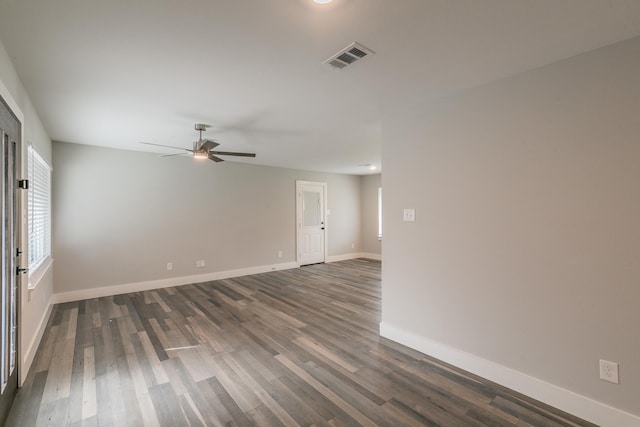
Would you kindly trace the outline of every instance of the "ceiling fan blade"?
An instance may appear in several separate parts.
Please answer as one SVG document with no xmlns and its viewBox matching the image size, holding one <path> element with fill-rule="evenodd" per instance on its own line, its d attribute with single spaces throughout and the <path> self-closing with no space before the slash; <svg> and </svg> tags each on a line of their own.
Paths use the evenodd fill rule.
<svg viewBox="0 0 640 427">
<path fill-rule="evenodd" d="M 213 161 L 217 163 L 218 162 L 223 162 L 224 160 L 216 156 L 210 152 L 208 154 L 208 158 Z"/>
<path fill-rule="evenodd" d="M 168 157 L 181 156 L 185 156 L 189 154 L 187 153 L 178 153 L 176 154 L 169 154 L 159 156 L 161 157 Z"/>
<path fill-rule="evenodd" d="M 220 144 L 216 142 L 211 140 L 205 139 L 200 146 L 200 148 L 198 149 L 205 151 L 209 151 L 219 145 Z"/>
<path fill-rule="evenodd" d="M 233 152 L 215 151 L 211 151 L 208 153 L 212 154 L 217 155 L 240 156 L 245 157 L 256 157 L 256 153 L 249 153 Z"/>
<path fill-rule="evenodd" d="M 170 146 L 166 145 L 152 143 L 144 142 L 138 142 L 141 144 L 156 146 L 167 148 L 171 148 L 180 150 L 184 150 L 189 152 L 193 152 L 193 150 L 181 147 Z"/>
</svg>

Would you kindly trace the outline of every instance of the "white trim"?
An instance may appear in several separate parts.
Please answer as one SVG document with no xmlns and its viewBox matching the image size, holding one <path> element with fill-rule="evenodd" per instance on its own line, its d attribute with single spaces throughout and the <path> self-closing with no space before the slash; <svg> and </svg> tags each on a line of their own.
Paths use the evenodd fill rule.
<svg viewBox="0 0 640 427">
<path fill-rule="evenodd" d="M 366 258 L 381 261 L 382 259 L 380 254 L 367 253 L 349 253 L 351 254 L 335 255 L 326 257 L 326 262 L 328 263 L 348 260 L 360 258 Z"/>
<path fill-rule="evenodd" d="M 0 94 L 9 107 L 12 112 L 20 122 L 21 126 L 21 140 L 24 136 L 24 114 L 15 101 L 8 88 L 4 84 L 0 79 Z"/>
<path fill-rule="evenodd" d="M 360 256 L 360 258 L 365 258 L 380 261 L 382 261 L 382 256 L 381 254 L 367 253 L 361 253 Z"/>
<path fill-rule="evenodd" d="M 122 294 L 126 293 L 143 291 L 210 281 L 268 272 L 273 271 L 297 268 L 299 266 L 294 262 L 261 266 L 195 275 L 124 284 L 90 289 L 86 289 L 59 293 L 54 294 L 54 300 L 55 304 Z"/>
<path fill-rule="evenodd" d="M 382 219 L 382 211 L 383 213 L 382 204 L 382 186 L 380 186 L 379 188 L 378 186 L 377 197 L 377 226 L 378 232 L 377 234 L 378 240 L 382 240 L 382 234 L 383 236 L 382 227 L 383 226 Z"/>
<path fill-rule="evenodd" d="M 21 388 L 25 381 L 36 354 L 38 348 L 44 334 L 54 303 L 54 296 L 51 295 L 47 304 L 46 310 L 39 323 L 35 333 L 32 338 L 22 358 L 21 368 L 19 372 L 19 385 Z"/>
<path fill-rule="evenodd" d="M 602 425 L 622 427 L 638 427 L 640 423 L 640 417 L 626 412 L 560 387 L 491 361 L 429 339 L 386 323 L 380 322 L 380 336 L 390 339 L 492 381 L 598 425 Z"/>
<path fill-rule="evenodd" d="M 53 258 L 47 256 L 41 264 L 34 269 L 29 271 L 28 280 L 28 290 L 32 291 L 36 289 L 41 280 L 51 268 L 53 264 Z"/>
<path fill-rule="evenodd" d="M 354 259 L 362 257 L 360 253 L 349 253 L 351 254 L 334 255 L 326 257 L 326 262 L 329 263 L 342 261 Z"/>
<path fill-rule="evenodd" d="M 18 120 L 20 124 L 20 137 L 17 143 L 19 156 L 16 158 L 17 174 L 15 178 L 20 179 L 24 176 L 24 172 L 25 132 L 25 117 L 23 112 L 14 98 L 7 86 L 0 79 L 0 95 L 11 111 Z M 23 356 L 22 352 L 23 346 L 22 332 L 23 324 L 23 301 L 27 296 L 23 286 L 24 275 L 19 275 L 17 279 L 17 292 L 21 292 L 19 298 L 20 303 L 17 309 L 17 322 L 18 330 L 16 343 L 17 349 L 17 367 L 18 385 L 21 386 L 26 378 L 27 373 L 31 362 L 27 363 L 27 357 L 29 354 Z M 23 221 L 25 209 L 25 200 L 26 196 L 25 192 L 18 192 L 17 201 L 17 207 L 19 212 L 16 232 L 19 233 L 19 247 L 23 249 L 23 256 L 25 256 L 25 246 L 29 246 L 26 233 L 26 223 Z M 44 326 L 39 332 L 41 335 L 44 331 Z M 31 357 L 32 362 L 35 353 Z"/>
</svg>

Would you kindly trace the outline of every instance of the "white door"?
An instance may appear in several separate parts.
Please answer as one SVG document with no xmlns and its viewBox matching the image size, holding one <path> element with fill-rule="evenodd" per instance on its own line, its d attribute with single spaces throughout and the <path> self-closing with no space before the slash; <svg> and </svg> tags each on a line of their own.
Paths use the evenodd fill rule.
<svg viewBox="0 0 640 427">
<path fill-rule="evenodd" d="M 321 183 L 305 181 L 296 181 L 297 233 L 297 263 L 300 265 L 305 265 L 325 262 L 325 252 L 326 228 L 325 211 L 326 183 Z"/>
</svg>

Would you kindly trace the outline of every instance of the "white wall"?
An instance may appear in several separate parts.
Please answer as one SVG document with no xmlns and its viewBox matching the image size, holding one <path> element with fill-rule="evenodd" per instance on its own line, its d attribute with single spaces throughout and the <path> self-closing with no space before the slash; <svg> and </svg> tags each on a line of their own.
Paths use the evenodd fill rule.
<svg viewBox="0 0 640 427">
<path fill-rule="evenodd" d="M 44 326 L 51 308 L 53 289 L 53 274 L 50 269 L 42 278 L 34 290 L 28 290 L 28 280 L 22 280 L 21 287 L 20 351 L 21 359 L 20 374 L 21 382 L 23 381 L 37 349 Z M 27 144 L 32 144 L 41 156 L 51 164 L 51 142 L 44 129 L 27 93 L 24 88 L 2 43 L 0 41 L 0 95 L 13 107 L 19 109 L 23 120 L 23 147 L 22 157 L 25 158 Z M 26 203 L 23 203 L 23 225 L 22 236 L 23 248 L 27 245 L 26 222 Z M 23 170 L 26 176 L 26 165 Z"/>
<path fill-rule="evenodd" d="M 209 161 L 199 162 L 187 157 L 163 158 L 153 154 L 55 142 L 53 152 L 55 169 L 53 175 L 54 248 L 56 253 L 55 294 L 226 271 L 263 266 L 295 263 L 295 180 L 328 182 L 328 254 L 333 257 L 360 251 L 360 180 L 358 176 L 316 173 L 227 162 L 216 164 Z M 206 268 L 196 270 L 195 261 L 205 259 Z M 174 271 L 166 271 L 167 262 L 173 262 Z M 278 258 L 278 250 L 283 250 L 283 258 Z"/>
<path fill-rule="evenodd" d="M 383 121 L 384 209 L 383 331 L 390 336 L 485 366 L 488 371 L 502 367 L 509 385 L 531 392 L 536 379 L 575 393 L 604 404 L 598 405 L 567 393 L 546 400 L 607 425 L 623 425 L 605 417 L 613 416 L 605 404 L 640 417 L 640 260 L 640 39 L 634 39 L 472 90 L 435 104 L 399 107 Z M 598 379 L 598 360 L 602 358 L 620 363 L 620 385 L 609 384 Z M 416 222 L 402 222 L 402 208 L 416 208 Z M 635 426 L 640 418 L 625 418 Z"/>
<path fill-rule="evenodd" d="M 370 256 L 372 255 L 381 256 L 382 252 L 382 242 L 378 238 L 378 188 L 382 186 L 381 174 L 375 174 L 371 175 L 365 175 L 361 177 L 362 230 L 362 252 Z"/>
</svg>

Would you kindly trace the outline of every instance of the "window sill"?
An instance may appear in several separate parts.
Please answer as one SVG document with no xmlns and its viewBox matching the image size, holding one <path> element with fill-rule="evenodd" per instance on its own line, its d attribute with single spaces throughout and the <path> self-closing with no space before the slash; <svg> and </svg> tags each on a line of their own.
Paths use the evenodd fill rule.
<svg viewBox="0 0 640 427">
<path fill-rule="evenodd" d="M 53 263 L 53 258 L 47 256 L 47 259 L 40 264 L 35 270 L 29 272 L 28 283 L 28 290 L 35 290 L 39 284 L 42 279 L 51 268 Z"/>
</svg>

